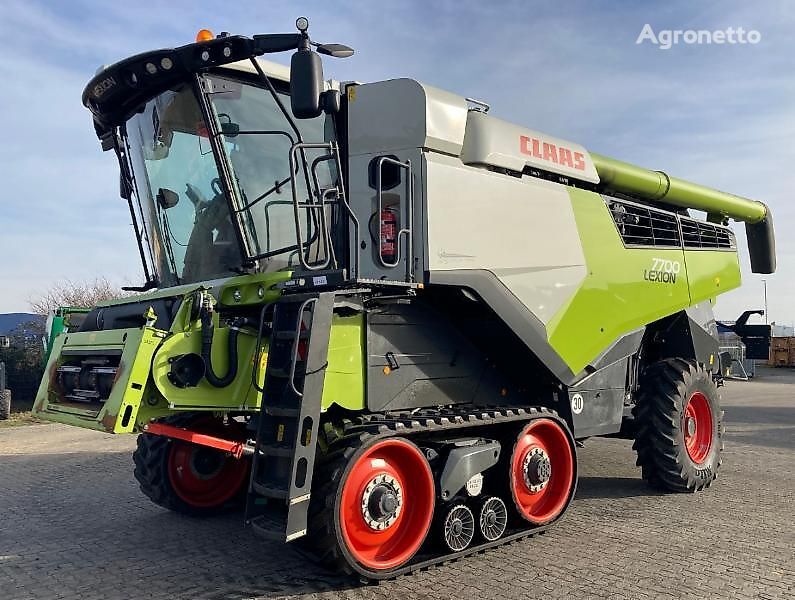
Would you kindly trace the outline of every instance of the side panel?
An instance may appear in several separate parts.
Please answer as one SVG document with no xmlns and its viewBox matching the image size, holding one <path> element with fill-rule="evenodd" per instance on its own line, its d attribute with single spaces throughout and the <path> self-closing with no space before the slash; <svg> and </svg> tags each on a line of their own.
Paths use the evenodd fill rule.
<svg viewBox="0 0 795 600">
<path fill-rule="evenodd" d="M 422 163 L 420 150 L 416 148 L 400 150 L 386 149 L 380 152 L 349 157 L 349 204 L 359 219 L 359 240 L 351 239 L 351 253 L 358 253 L 359 259 L 358 279 L 405 281 L 406 272 L 407 236 L 403 235 L 397 242 L 400 254 L 399 265 L 392 267 L 383 266 L 377 256 L 380 232 L 376 187 L 371 169 L 380 156 L 388 156 L 401 162 L 411 164 L 413 181 L 413 260 L 416 279 L 421 281 L 425 261 L 423 191 L 420 185 Z M 407 172 L 400 169 L 400 183 L 382 192 L 382 209 L 388 209 L 396 215 L 397 230 L 407 227 L 408 220 L 407 185 Z"/>
<path fill-rule="evenodd" d="M 550 343 L 576 373 L 581 370 L 612 343 L 624 334 L 685 308 L 691 303 L 682 250 L 665 248 L 625 248 L 602 196 L 582 189 L 568 188 L 587 264 L 587 275 L 574 296 L 547 324 Z M 677 265 L 679 272 L 672 276 L 657 276 L 669 265 Z"/>
<path fill-rule="evenodd" d="M 720 294 L 741 286 L 741 276 L 738 256 L 736 250 L 686 250 L 684 254 L 690 288 L 691 303 L 695 304 L 702 301 L 713 298 Z"/>
<path fill-rule="evenodd" d="M 433 272 L 457 270 L 489 270 L 541 321 L 546 323 L 569 301 L 586 276 L 585 258 L 578 234 L 574 213 L 565 187 L 531 177 L 517 178 L 463 165 L 458 159 L 433 153 L 426 153 L 426 201 L 428 217 L 428 253 L 429 269 Z"/>
</svg>

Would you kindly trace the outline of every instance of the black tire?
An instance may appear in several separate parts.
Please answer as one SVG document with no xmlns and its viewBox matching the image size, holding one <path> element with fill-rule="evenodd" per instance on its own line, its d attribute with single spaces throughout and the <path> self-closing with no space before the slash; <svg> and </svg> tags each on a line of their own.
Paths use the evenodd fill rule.
<svg viewBox="0 0 795 600">
<path fill-rule="evenodd" d="M 137 448 L 132 455 L 135 466 L 134 475 L 140 486 L 141 491 L 154 503 L 169 510 L 194 517 L 207 517 L 242 508 L 245 490 L 248 482 L 248 476 L 231 499 L 215 506 L 199 507 L 192 505 L 179 496 L 171 482 L 168 469 L 169 456 L 176 444 L 171 439 L 161 436 L 144 433 L 137 437 Z M 189 427 L 203 416 L 193 413 L 170 416 L 162 422 L 179 427 Z"/>
<path fill-rule="evenodd" d="M 643 479 L 657 489 L 676 492 L 694 492 L 708 487 L 716 477 L 722 460 L 724 425 L 718 390 L 711 373 L 698 363 L 678 358 L 673 358 L 660 361 L 650 366 L 644 371 L 636 404 L 633 410 L 636 432 L 633 447 L 637 453 L 637 465 L 641 467 Z M 709 434 L 709 444 L 697 455 L 698 461 L 693 460 L 686 444 L 686 431 L 685 412 L 689 402 L 696 397 L 706 397 L 701 406 L 708 406 L 710 419 L 704 428 Z"/>
<path fill-rule="evenodd" d="M 5 388 L 0 394 L 0 420 L 6 420 L 9 418 L 11 411 L 11 390 Z"/>
</svg>

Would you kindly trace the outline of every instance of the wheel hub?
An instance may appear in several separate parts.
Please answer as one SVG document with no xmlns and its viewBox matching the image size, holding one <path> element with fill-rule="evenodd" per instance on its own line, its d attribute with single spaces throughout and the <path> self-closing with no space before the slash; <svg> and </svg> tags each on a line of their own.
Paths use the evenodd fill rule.
<svg viewBox="0 0 795 600">
<path fill-rule="evenodd" d="M 686 450 L 691 460 L 698 465 L 706 461 L 712 448 L 713 438 L 713 420 L 712 411 L 707 396 L 702 392 L 696 391 L 690 397 L 684 408 L 681 425 Z"/>
<path fill-rule="evenodd" d="M 474 537 L 475 529 L 474 516 L 471 510 L 465 505 L 458 505 L 451 508 L 444 519 L 443 530 L 443 536 L 445 543 L 450 550 L 457 552 L 462 550 L 469 546 Z"/>
<path fill-rule="evenodd" d="M 504 502 L 499 497 L 489 497 L 482 503 L 479 522 L 481 534 L 486 541 L 494 541 L 503 535 L 507 525 L 507 509 Z"/>
<path fill-rule="evenodd" d="M 552 472 L 551 463 L 549 457 L 542 448 L 536 447 L 531 450 L 524 458 L 523 465 L 524 480 L 527 487 L 531 492 L 537 492 L 543 489 L 548 483 L 551 477 Z"/>
<path fill-rule="evenodd" d="M 381 531 L 391 526 L 397 519 L 401 513 L 403 501 L 402 488 L 395 478 L 387 474 L 380 474 L 370 480 L 363 492 L 361 505 L 363 518 L 368 527 L 376 531 Z"/>
<path fill-rule="evenodd" d="M 190 466 L 194 474 L 201 479 L 210 479 L 218 474 L 224 466 L 225 458 L 223 454 L 215 450 L 201 447 L 196 447 L 192 453 Z"/>
</svg>

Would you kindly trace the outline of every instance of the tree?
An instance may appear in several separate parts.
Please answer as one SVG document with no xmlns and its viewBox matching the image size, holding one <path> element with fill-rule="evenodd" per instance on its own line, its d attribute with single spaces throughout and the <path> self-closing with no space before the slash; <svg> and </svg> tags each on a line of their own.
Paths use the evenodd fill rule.
<svg viewBox="0 0 795 600">
<path fill-rule="evenodd" d="M 18 325 L 9 335 L 11 339 L 11 344 L 9 348 L 0 348 L 0 362 L 5 362 L 7 385 L 13 391 L 13 398 L 15 410 L 28 409 L 34 398 L 43 374 L 43 354 L 42 337 L 44 333 L 44 319 L 38 319 Z"/>
<path fill-rule="evenodd" d="M 91 308 L 102 301 L 131 296 L 132 292 L 125 291 L 102 276 L 92 281 L 77 282 L 69 280 L 59 281 L 46 291 L 29 299 L 30 308 L 34 313 L 45 316 L 57 308 L 63 306 L 79 308 Z"/>
</svg>

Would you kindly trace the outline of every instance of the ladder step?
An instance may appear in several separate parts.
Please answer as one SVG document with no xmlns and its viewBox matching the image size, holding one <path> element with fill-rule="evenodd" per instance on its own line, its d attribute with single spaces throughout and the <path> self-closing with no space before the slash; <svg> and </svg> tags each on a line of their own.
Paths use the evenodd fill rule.
<svg viewBox="0 0 795 600">
<path fill-rule="evenodd" d="M 272 406 L 267 406 L 264 408 L 265 414 L 270 416 L 279 417 L 298 418 L 301 413 L 300 408 L 292 408 Z"/>
<path fill-rule="evenodd" d="M 261 444 L 257 446 L 257 450 L 264 456 L 282 457 L 291 457 L 295 453 L 295 449 L 287 446 L 270 444 Z"/>
<path fill-rule="evenodd" d="M 284 541 L 285 535 L 285 522 L 283 517 L 275 517 L 266 513 L 253 518 L 249 523 L 256 535 L 269 540 L 273 540 Z"/>
<path fill-rule="evenodd" d="M 281 331 L 276 331 L 272 333 L 272 338 L 280 340 L 293 340 L 296 338 L 295 331 L 289 330 L 283 330 Z M 309 334 L 308 330 L 304 330 L 299 334 L 299 339 L 305 340 L 309 338 Z"/>
<path fill-rule="evenodd" d="M 258 494 L 267 498 L 286 499 L 288 498 L 289 493 L 287 489 L 279 487 L 273 487 L 267 486 L 256 481 L 252 481 L 251 486 Z"/>
<path fill-rule="evenodd" d="M 266 372 L 269 376 L 278 378 L 285 379 L 289 378 L 290 374 L 288 369 L 273 367 L 269 366 Z M 299 358 L 296 362 L 298 364 L 302 364 L 305 362 Z M 296 379 L 298 379 L 301 373 L 297 370 L 296 375 Z"/>
</svg>

